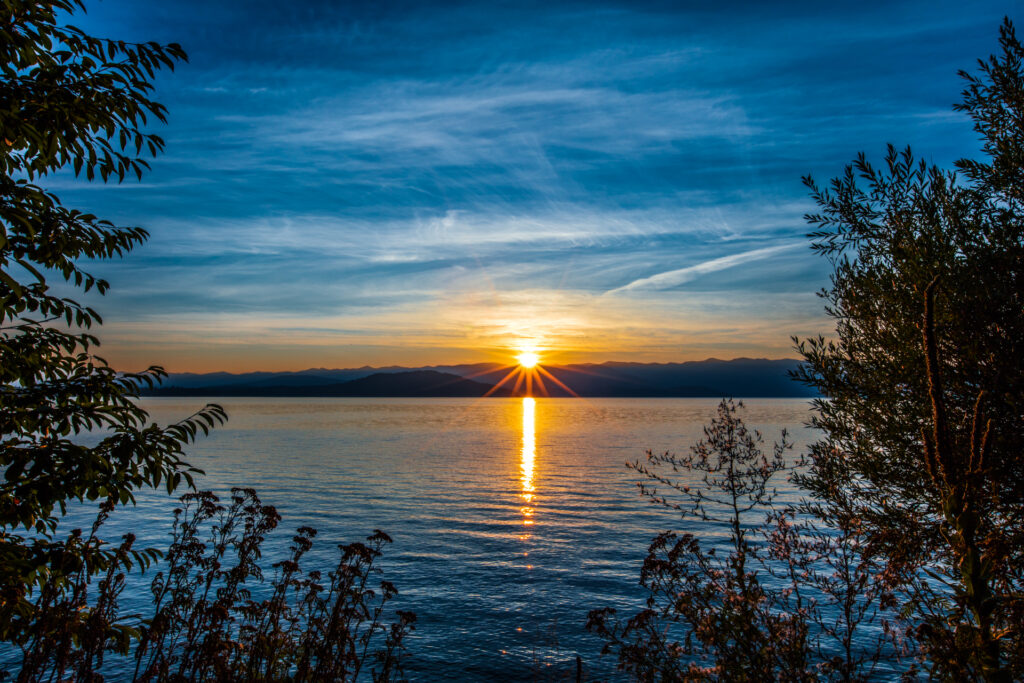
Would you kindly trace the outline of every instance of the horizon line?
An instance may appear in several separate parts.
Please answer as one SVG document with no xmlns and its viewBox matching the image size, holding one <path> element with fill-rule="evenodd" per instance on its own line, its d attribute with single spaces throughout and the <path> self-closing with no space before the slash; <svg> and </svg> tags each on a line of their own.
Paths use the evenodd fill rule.
<svg viewBox="0 0 1024 683">
<path fill-rule="evenodd" d="M 494 360 L 481 360 L 483 361 L 452 363 L 438 363 L 426 365 L 404 365 L 396 364 L 375 366 L 369 365 L 342 367 L 307 367 L 299 369 L 277 370 L 267 370 L 259 369 L 240 371 L 214 370 L 202 372 L 193 371 L 163 370 L 169 375 L 203 375 L 224 374 L 233 376 L 258 373 L 275 374 L 303 373 L 319 371 L 326 372 L 403 369 L 408 370 L 421 370 L 439 368 L 448 368 L 489 365 L 500 366 L 509 364 Z M 625 361 L 617 360 L 538 363 L 545 367 L 595 366 L 612 365 L 645 365 L 649 366 L 668 365 L 678 365 L 713 362 L 760 361 L 772 362 L 785 361 L 801 361 L 801 358 L 791 357 L 770 358 L 766 357 L 740 356 L 727 359 L 712 356 L 697 360 L 665 361 Z"/>
</svg>

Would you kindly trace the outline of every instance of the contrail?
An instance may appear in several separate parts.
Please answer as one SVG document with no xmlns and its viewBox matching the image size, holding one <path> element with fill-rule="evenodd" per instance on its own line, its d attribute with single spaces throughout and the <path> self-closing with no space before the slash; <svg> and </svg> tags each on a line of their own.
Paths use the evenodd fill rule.
<svg viewBox="0 0 1024 683">
<path fill-rule="evenodd" d="M 648 277 L 635 280 L 623 286 L 607 291 L 605 295 L 637 290 L 658 290 L 670 288 L 691 281 L 704 274 L 723 270 L 746 263 L 766 258 L 774 254 L 803 245 L 803 241 L 757 249 L 710 260 L 688 267 L 664 272 Z"/>
</svg>

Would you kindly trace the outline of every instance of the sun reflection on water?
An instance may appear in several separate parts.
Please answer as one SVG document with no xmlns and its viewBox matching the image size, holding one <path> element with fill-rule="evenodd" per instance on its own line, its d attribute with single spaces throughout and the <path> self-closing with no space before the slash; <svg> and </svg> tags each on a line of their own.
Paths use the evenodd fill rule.
<svg viewBox="0 0 1024 683">
<path fill-rule="evenodd" d="M 534 511 L 532 505 L 535 495 L 534 479 L 535 447 L 535 399 L 531 397 L 522 398 L 523 412 L 521 468 L 521 478 L 522 496 L 524 503 L 521 509 L 524 518 L 523 525 L 530 525 L 534 523 L 533 517 Z"/>
</svg>

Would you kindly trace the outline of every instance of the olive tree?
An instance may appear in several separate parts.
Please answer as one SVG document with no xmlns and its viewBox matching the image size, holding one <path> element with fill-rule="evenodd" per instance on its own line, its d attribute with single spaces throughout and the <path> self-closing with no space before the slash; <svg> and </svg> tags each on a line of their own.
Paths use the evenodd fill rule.
<svg viewBox="0 0 1024 683">
<path fill-rule="evenodd" d="M 956 170 L 943 170 L 892 147 L 879 167 L 862 155 L 826 187 L 805 179 L 820 210 L 811 216 L 813 247 L 835 267 L 830 284 L 822 293 L 836 326 L 834 337 L 796 341 L 806 362 L 798 376 L 822 393 L 813 422 L 824 435 L 811 451 L 812 468 L 800 480 L 819 501 L 810 510 L 826 517 L 841 509 L 861 525 L 865 541 L 862 552 L 885 562 L 879 579 L 910 597 L 904 607 L 908 635 L 919 643 L 922 660 L 934 674 L 957 679 L 1009 680 L 1024 673 L 1024 438 L 1024 339 L 1024 131 L 1024 50 L 1008 19 L 1000 30 L 1001 53 L 980 62 L 976 73 L 961 73 L 967 84 L 957 110 L 969 115 L 982 142 L 982 157 L 958 162 Z"/>
</svg>

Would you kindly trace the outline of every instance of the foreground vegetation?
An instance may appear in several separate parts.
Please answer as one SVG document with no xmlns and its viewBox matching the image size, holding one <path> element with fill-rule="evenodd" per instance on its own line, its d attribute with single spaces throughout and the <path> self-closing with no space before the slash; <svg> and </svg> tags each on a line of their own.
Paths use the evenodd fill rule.
<svg viewBox="0 0 1024 683">
<path fill-rule="evenodd" d="M 876 582 L 882 568 L 876 559 L 862 552 L 865 536 L 856 524 L 811 518 L 796 508 L 774 505 L 774 480 L 804 465 L 785 456 L 790 447 L 785 436 L 766 454 L 760 433 L 749 430 L 742 419 L 742 404 L 724 399 L 701 440 L 684 456 L 648 452 L 646 460 L 630 465 L 646 479 L 641 485 L 642 494 L 687 518 L 702 520 L 701 528 L 721 528 L 727 541 L 712 544 L 690 533 L 664 532 L 653 540 L 643 565 L 640 582 L 648 594 L 646 609 L 623 620 L 610 608 L 591 611 L 588 628 L 606 640 L 605 652 L 616 652 L 620 666 L 640 680 L 727 680 L 760 681 L 862 680 L 911 668 L 900 665 L 911 650 L 887 612 L 898 603 L 898 593 Z"/>
<path fill-rule="evenodd" d="M 127 534 L 118 547 L 109 547 L 96 535 L 115 506 L 105 501 L 87 537 L 74 531 L 51 565 L 51 574 L 38 592 L 33 611 L 21 632 L 31 635 L 19 641 L 23 654 L 16 681 L 98 681 L 106 658 L 109 675 L 116 680 L 149 681 L 352 681 L 367 671 L 375 682 L 400 679 L 405 637 L 413 627 L 416 615 L 398 610 L 394 623 L 385 622 L 385 608 L 398 592 L 389 581 L 375 581 L 380 571 L 374 565 L 390 538 L 379 530 L 364 543 L 340 544 L 340 562 L 325 578 L 319 571 L 304 572 L 300 561 L 313 546 L 316 530 L 302 526 L 293 537 L 289 557 L 273 565 L 274 577 L 267 582 L 260 565 L 262 544 L 281 520 L 275 508 L 263 505 L 252 489 L 234 489 L 227 505 L 210 492 L 185 494 L 174 514 L 172 540 L 151 583 L 152 612 L 143 619 L 126 620 L 119 614 L 118 599 L 126 584 L 126 573 L 148 561 L 133 551 L 135 536 Z"/>
<path fill-rule="evenodd" d="M 983 160 L 961 160 L 954 174 L 890 148 L 880 170 L 861 157 L 825 189 L 806 179 L 821 211 L 810 217 L 813 246 L 835 266 L 831 285 L 823 294 L 837 327 L 835 337 L 796 341 L 806 363 L 798 377 L 821 392 L 813 424 L 823 435 L 798 469 L 787 462 L 785 437 L 766 455 L 759 435 L 746 429 L 738 405 L 724 400 L 701 441 L 685 456 L 651 454 L 633 467 L 644 476 L 643 493 L 682 515 L 721 525 L 729 542 L 712 549 L 690 534 L 662 534 L 650 546 L 640 582 L 650 596 L 646 609 L 623 620 L 608 609 L 592 612 L 589 624 L 626 669 L 642 680 L 860 680 L 879 675 L 1002 682 L 1024 677 L 1024 421 L 1024 220 L 1024 66 L 1024 51 L 1008 21 L 1001 29 L 1001 51 L 969 75 L 959 110 L 970 116 L 982 141 Z M 179 46 L 102 40 L 60 23 L 58 14 L 83 10 L 81 0 L 3 0 L 0 18 L 0 225 L 0 469 L 0 639 L 20 649 L 17 680 L 100 680 L 111 655 L 129 658 L 133 680 L 334 680 L 402 678 L 403 643 L 415 616 L 389 608 L 397 589 L 378 578 L 375 564 L 389 538 L 378 531 L 366 543 L 342 544 L 339 564 L 326 574 L 301 568 L 316 531 L 299 528 L 287 558 L 264 580 L 261 545 L 281 519 L 250 490 L 236 490 L 224 504 L 209 492 L 185 494 L 168 550 L 136 549 L 133 536 L 111 545 L 98 537 L 106 518 L 143 488 L 191 489 L 196 471 L 183 459 L 186 446 L 227 417 L 215 404 L 174 425 L 155 426 L 134 399 L 164 376 L 159 366 L 137 374 L 117 372 L 95 353 L 99 343 L 89 329 L 102 321 L 93 309 L 55 292 L 48 277 L 70 288 L 103 293 L 109 285 L 82 268 L 83 261 L 123 256 L 148 238 L 141 228 L 119 226 L 71 208 L 36 183 L 63 169 L 101 182 L 142 176 L 164 142 L 145 125 L 164 120 L 164 107 L 149 98 L 155 73 L 187 58 Z M 117 604 L 130 570 L 155 568 L 150 614 L 122 618 Z M 90 531 L 59 535 L 58 523 L 70 504 L 99 501 L 101 513 Z M 789 509 L 773 505 L 772 481 L 787 474 L 806 490 L 807 501 Z M 102 430 L 100 442 L 84 446 L 80 435 Z"/>
<path fill-rule="evenodd" d="M 0 469 L 0 639 L 21 650 L 16 680 L 100 681 L 106 653 L 134 656 L 134 681 L 224 680 L 349 681 L 368 671 L 376 681 L 401 678 L 402 641 L 416 619 L 411 613 L 383 611 L 397 591 L 388 581 L 377 582 L 375 562 L 389 537 L 378 531 L 364 543 L 342 544 L 339 564 L 330 573 L 302 572 L 299 561 L 312 544 L 314 529 L 298 529 L 289 559 L 275 565 L 275 578 L 264 588 L 260 546 L 281 518 L 251 491 L 238 489 L 224 506 L 210 493 L 187 493 L 175 517 L 172 543 L 166 552 L 135 549 L 132 535 L 111 546 L 97 535 L 107 517 L 141 488 L 192 486 L 196 471 L 183 460 L 184 447 L 227 417 L 219 406 L 209 405 L 184 421 L 165 427 L 155 426 L 137 402 L 140 388 L 154 386 L 165 374 L 158 366 L 141 373 L 118 373 L 94 352 L 100 343 L 88 330 L 102 321 L 95 310 L 56 292 L 48 277 L 85 292 L 105 293 L 109 284 L 83 269 L 81 261 L 123 256 L 149 237 L 142 228 L 119 226 L 67 206 L 36 183 L 65 168 L 89 180 L 140 179 L 164 141 L 144 128 L 151 119 L 165 121 L 165 108 L 149 96 L 156 72 L 187 59 L 180 46 L 98 39 L 61 23 L 59 15 L 84 9 L 81 0 L 3 0 L 0 10 L 0 285 Z M 128 572 L 158 562 L 151 615 L 123 617 L 117 605 Z M 99 516 L 88 535 L 77 529 L 61 538 L 57 524 L 73 501 L 102 501 Z M 85 445 L 79 436 L 92 429 L 104 434 L 98 445 Z M 128 678 L 120 666 L 114 679 Z"/>
<path fill-rule="evenodd" d="M 813 247 L 834 265 L 831 286 L 822 293 L 836 325 L 836 337 L 795 341 L 805 361 L 798 378 L 822 392 L 811 422 L 823 435 L 791 477 L 809 495 L 803 505 L 782 509 L 771 506 L 769 481 L 784 468 L 779 452 L 766 458 L 728 401 L 689 456 L 653 455 L 633 466 L 648 479 L 643 492 L 684 515 L 724 524 L 730 538 L 727 555 L 717 554 L 691 535 L 661 535 L 652 543 L 640 581 L 650 595 L 647 610 L 621 621 L 609 609 L 593 612 L 590 625 L 618 655 L 620 665 L 645 680 L 863 680 L 876 675 L 1007 682 L 1024 678 L 1024 432 L 1024 157 L 1024 50 L 1008 19 L 1000 30 L 1001 53 L 979 63 L 977 74 L 961 73 L 967 84 L 957 110 L 969 115 L 981 139 L 983 159 L 958 161 L 956 174 L 916 160 L 912 152 L 890 147 L 880 170 L 862 155 L 825 189 L 805 179 L 821 211 L 809 217 Z"/>
</svg>

